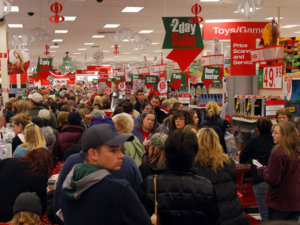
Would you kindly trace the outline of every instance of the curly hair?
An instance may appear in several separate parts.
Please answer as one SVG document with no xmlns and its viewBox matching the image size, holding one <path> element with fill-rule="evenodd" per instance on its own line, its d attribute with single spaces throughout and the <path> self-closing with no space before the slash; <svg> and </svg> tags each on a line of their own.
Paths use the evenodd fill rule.
<svg viewBox="0 0 300 225">
<path fill-rule="evenodd" d="M 57 121 L 58 125 L 62 127 L 63 126 L 67 124 L 67 120 L 69 113 L 69 112 L 62 111 L 58 113 L 57 117 Z"/>
<path fill-rule="evenodd" d="M 125 134 L 131 133 L 133 129 L 134 125 L 134 122 L 132 116 L 127 113 L 123 112 L 124 113 L 120 113 L 112 117 L 113 122 L 118 126 L 120 126 L 122 129 L 118 132 Z"/>
<path fill-rule="evenodd" d="M 185 125 L 192 124 L 193 124 L 192 119 L 190 115 L 187 111 L 183 110 L 175 110 L 173 114 L 173 116 L 169 122 L 169 130 L 172 131 L 170 130 L 174 130 L 176 129 L 175 120 L 178 118 L 184 118 L 185 122 Z"/>
<path fill-rule="evenodd" d="M 41 219 L 39 215 L 35 213 L 28 211 L 22 211 L 15 213 L 12 219 L 9 224 L 10 225 L 23 225 L 25 224 L 29 225 L 33 225 L 40 224 Z"/>
<path fill-rule="evenodd" d="M 213 117 L 219 115 L 220 115 L 221 111 L 219 106 L 217 102 L 213 101 L 209 101 L 206 105 L 206 108 L 207 114 L 209 117 Z"/>
</svg>

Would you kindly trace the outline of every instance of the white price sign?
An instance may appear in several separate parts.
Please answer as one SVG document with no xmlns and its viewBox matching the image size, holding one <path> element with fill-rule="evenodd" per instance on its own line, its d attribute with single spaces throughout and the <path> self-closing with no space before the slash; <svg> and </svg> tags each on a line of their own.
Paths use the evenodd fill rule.
<svg viewBox="0 0 300 225">
<path fill-rule="evenodd" d="M 283 66 L 270 66 L 266 67 L 260 68 L 259 75 L 259 88 L 276 89 L 281 89 L 282 87 L 283 68 Z"/>
</svg>

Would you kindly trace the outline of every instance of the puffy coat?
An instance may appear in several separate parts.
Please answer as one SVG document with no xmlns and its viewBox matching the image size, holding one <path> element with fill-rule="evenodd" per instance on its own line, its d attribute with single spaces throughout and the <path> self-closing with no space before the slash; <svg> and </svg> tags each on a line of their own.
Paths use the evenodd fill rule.
<svg viewBox="0 0 300 225">
<path fill-rule="evenodd" d="M 144 146 L 139 142 L 138 138 L 134 136 L 134 140 L 125 142 L 123 145 L 125 149 L 125 155 L 129 156 L 130 157 L 134 160 L 138 167 L 139 166 L 140 166 L 142 162 L 142 158 L 144 154 L 145 150 Z"/>
<path fill-rule="evenodd" d="M 218 209 L 215 195 L 213 189 L 212 183 L 207 179 L 196 175 L 191 172 L 184 172 L 164 171 L 158 174 L 157 179 L 157 190 L 158 212 L 160 219 L 162 225 L 205 225 L 217 224 L 218 220 Z M 149 214 L 152 215 L 154 211 L 154 176 L 152 175 L 146 178 L 143 185 L 144 196 L 140 196 Z"/>
<path fill-rule="evenodd" d="M 220 219 L 220 225 L 248 225 L 249 223 L 242 208 L 241 203 L 238 197 L 235 183 L 236 177 L 236 170 L 234 162 L 231 160 L 229 164 L 224 164 L 224 168 L 219 170 L 216 172 L 208 168 L 201 167 L 200 164 L 195 165 L 195 170 L 198 175 L 205 177 L 213 183 L 215 191 L 217 197 Z"/>
<path fill-rule="evenodd" d="M 54 155 L 56 156 L 58 161 L 63 161 L 64 157 L 64 153 L 71 145 L 76 144 L 76 140 L 80 134 L 82 134 L 84 131 L 83 127 L 75 125 L 67 125 L 62 128 L 62 132 L 58 137 L 54 146 L 53 151 Z M 81 144 L 81 137 L 80 137 L 77 143 L 80 144 Z"/>
</svg>

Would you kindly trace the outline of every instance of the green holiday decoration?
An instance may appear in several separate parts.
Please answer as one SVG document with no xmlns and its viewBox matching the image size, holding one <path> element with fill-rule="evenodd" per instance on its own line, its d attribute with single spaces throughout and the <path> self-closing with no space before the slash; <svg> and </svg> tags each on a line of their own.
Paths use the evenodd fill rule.
<svg viewBox="0 0 300 225">
<path fill-rule="evenodd" d="M 166 32 L 166 33 L 162 49 L 204 49 L 202 37 L 199 24 L 195 24 L 190 22 L 191 17 L 162 17 L 163 21 Z"/>
<path fill-rule="evenodd" d="M 52 62 L 53 62 L 53 58 L 39 58 L 38 61 L 37 67 L 36 71 L 53 71 Z"/>
<path fill-rule="evenodd" d="M 66 52 L 66 56 L 63 58 L 63 62 L 62 65 L 59 66 L 59 70 L 63 72 L 73 72 L 77 69 L 76 68 L 72 63 L 72 58 L 68 56 L 69 52 Z"/>
</svg>

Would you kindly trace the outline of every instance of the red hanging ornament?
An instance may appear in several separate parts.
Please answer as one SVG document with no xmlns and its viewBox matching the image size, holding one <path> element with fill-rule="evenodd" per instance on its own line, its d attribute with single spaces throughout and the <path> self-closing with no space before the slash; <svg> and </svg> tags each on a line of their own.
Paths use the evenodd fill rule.
<svg viewBox="0 0 300 225">
<path fill-rule="evenodd" d="M 116 43 L 114 46 L 115 51 L 113 53 L 116 55 L 120 54 L 119 53 L 118 49 L 118 45 Z"/>
<path fill-rule="evenodd" d="M 193 5 L 191 9 L 191 12 L 196 16 L 192 18 L 190 18 L 189 22 L 194 24 L 198 24 L 202 22 L 203 20 L 203 18 L 202 17 L 198 17 L 198 14 L 202 11 L 202 7 L 198 4 L 197 3 Z"/>
<path fill-rule="evenodd" d="M 45 50 L 44 54 L 47 56 L 51 55 L 50 54 L 49 49 L 49 45 L 45 45 Z"/>
<path fill-rule="evenodd" d="M 57 14 L 60 13 L 62 11 L 63 7 L 59 2 L 57 2 L 53 3 L 50 7 L 50 10 L 54 13 L 56 14 L 52 16 L 49 19 L 50 22 L 56 23 L 56 24 L 64 21 L 64 17 L 60 15 Z"/>
</svg>

